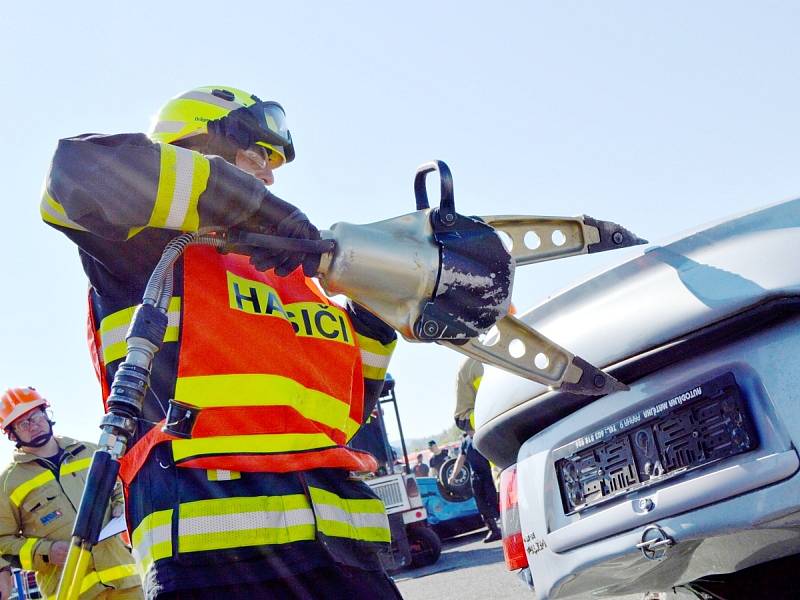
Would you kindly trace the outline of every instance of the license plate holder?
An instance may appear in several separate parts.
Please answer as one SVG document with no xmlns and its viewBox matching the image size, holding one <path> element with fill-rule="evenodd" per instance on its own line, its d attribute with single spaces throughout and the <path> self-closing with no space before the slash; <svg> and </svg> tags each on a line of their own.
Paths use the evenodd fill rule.
<svg viewBox="0 0 800 600">
<path fill-rule="evenodd" d="M 656 484 L 731 456 L 750 451 L 758 447 L 758 437 L 735 377 L 731 371 L 617 419 L 559 448 L 554 451 L 555 467 L 565 514 L 574 514 L 645 487 Z"/>
</svg>

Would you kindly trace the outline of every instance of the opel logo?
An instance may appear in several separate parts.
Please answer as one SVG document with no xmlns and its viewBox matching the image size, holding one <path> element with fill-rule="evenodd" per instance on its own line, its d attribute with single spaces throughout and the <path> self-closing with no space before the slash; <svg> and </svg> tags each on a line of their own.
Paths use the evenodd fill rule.
<svg viewBox="0 0 800 600">
<path fill-rule="evenodd" d="M 650 525 L 642 532 L 641 542 L 635 546 L 640 549 L 644 557 L 650 560 L 659 560 L 665 557 L 669 548 L 675 544 L 674 540 L 670 536 L 665 533 L 663 529 L 656 525 Z"/>
</svg>

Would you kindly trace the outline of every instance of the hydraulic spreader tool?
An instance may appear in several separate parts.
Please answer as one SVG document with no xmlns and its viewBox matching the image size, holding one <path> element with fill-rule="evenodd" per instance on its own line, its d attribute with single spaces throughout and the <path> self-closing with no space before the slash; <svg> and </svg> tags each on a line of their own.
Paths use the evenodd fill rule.
<svg viewBox="0 0 800 600">
<path fill-rule="evenodd" d="M 337 223 L 321 233 L 321 240 L 299 240 L 236 230 L 206 230 L 180 234 L 167 245 L 151 277 L 126 337 L 127 353 L 114 378 L 101 427 L 100 446 L 94 456 L 57 595 L 58 600 L 77 600 L 89 562 L 91 548 L 97 543 L 103 516 L 119 470 L 119 461 L 135 434 L 148 386 L 152 362 L 162 343 L 167 326 L 167 312 L 173 289 L 173 266 L 190 244 L 211 245 L 221 251 L 248 254 L 261 247 L 320 255 L 317 277 L 326 293 L 347 295 L 396 329 L 409 341 L 436 342 L 474 358 L 538 382 L 578 394 L 603 395 L 627 386 L 550 340 L 509 313 L 515 267 L 565 257 L 622 248 L 646 242 L 619 225 L 587 217 L 497 216 L 464 216 L 455 211 L 452 176 L 445 162 L 435 161 L 419 166 L 414 183 L 416 212 L 370 224 Z M 440 185 L 440 206 L 430 208 L 425 179 L 437 171 Z"/>
</svg>

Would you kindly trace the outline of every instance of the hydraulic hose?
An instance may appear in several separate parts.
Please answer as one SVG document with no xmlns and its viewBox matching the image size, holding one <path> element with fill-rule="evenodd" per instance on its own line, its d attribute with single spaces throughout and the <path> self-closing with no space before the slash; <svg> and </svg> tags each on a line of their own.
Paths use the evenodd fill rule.
<svg viewBox="0 0 800 600">
<path fill-rule="evenodd" d="M 97 544 L 105 511 L 112 495 L 120 465 L 119 460 L 126 452 L 128 443 L 135 433 L 149 384 L 151 366 L 155 355 L 162 345 L 167 326 L 167 312 L 173 292 L 174 278 L 173 268 L 176 262 L 190 244 L 195 244 L 223 248 L 225 241 L 225 234 L 214 234 L 210 229 L 181 234 L 169 242 L 148 281 L 141 304 L 137 309 L 126 337 L 127 347 L 126 358 L 116 371 L 107 403 L 108 411 L 101 423 L 102 432 L 98 449 L 94 455 L 73 529 L 69 550 L 56 595 L 56 600 L 77 600 L 83 591 L 82 587 L 91 559 L 91 549 Z"/>
<path fill-rule="evenodd" d="M 164 249 L 160 258 L 149 279 L 143 295 L 142 303 L 145 304 L 157 305 L 161 299 L 162 293 L 167 292 L 171 295 L 172 289 L 172 271 L 174 264 L 185 250 L 197 237 L 197 233 L 185 233 L 178 236 L 169 242 Z M 169 290 L 166 290 L 165 282 L 169 282 Z"/>
<path fill-rule="evenodd" d="M 335 241 L 330 239 L 315 240 L 288 238 L 279 236 L 235 230 L 230 230 L 228 234 L 224 247 L 229 250 L 253 248 L 253 247 L 280 250 L 310 254 L 323 254 L 333 251 L 335 247 Z"/>
</svg>

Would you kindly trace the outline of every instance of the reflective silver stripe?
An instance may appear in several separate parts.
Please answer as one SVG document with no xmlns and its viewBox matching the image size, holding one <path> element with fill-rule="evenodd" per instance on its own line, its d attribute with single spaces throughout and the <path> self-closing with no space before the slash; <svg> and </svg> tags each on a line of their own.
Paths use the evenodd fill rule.
<svg viewBox="0 0 800 600">
<path fill-rule="evenodd" d="M 362 362 L 365 365 L 382 369 L 387 369 L 391 358 L 391 354 L 385 355 L 377 354 L 361 348 L 360 350 L 361 354 Z"/>
<path fill-rule="evenodd" d="M 341 508 L 330 504 L 319 503 L 315 503 L 314 508 L 318 517 L 323 520 L 334 521 L 351 524 L 357 528 L 365 527 L 374 528 L 388 528 L 388 521 L 385 513 L 376 513 L 348 512 Z"/>
<path fill-rule="evenodd" d="M 215 105 L 232 111 L 242 107 L 240 104 L 230 101 L 225 100 L 210 93 L 195 91 L 190 91 L 178 97 L 181 99 L 195 100 Z"/>
<path fill-rule="evenodd" d="M 267 511 L 247 512 L 196 517 L 181 518 L 179 522 L 179 536 L 233 532 L 268 529 L 282 529 L 288 527 L 302 525 L 315 525 L 315 517 L 311 508 L 280 511 Z"/>
<path fill-rule="evenodd" d="M 40 213 L 44 221 L 79 231 L 88 231 L 86 228 L 73 221 L 66 216 L 65 212 L 60 212 L 54 207 L 55 201 L 45 192 L 43 199 L 40 205 Z"/>
<path fill-rule="evenodd" d="M 181 131 L 186 125 L 186 123 L 178 121 L 160 121 L 153 127 L 153 133 L 177 133 Z"/>
<path fill-rule="evenodd" d="M 100 334 L 102 348 L 107 348 L 111 345 L 117 343 L 124 342 L 126 337 L 127 332 L 130 326 L 130 322 L 129 322 L 107 331 L 101 331 Z M 180 312 L 178 311 L 167 312 L 168 322 L 168 327 L 178 327 L 180 323 Z"/>
<path fill-rule="evenodd" d="M 176 154 L 175 177 L 175 185 L 168 215 L 166 221 L 166 228 L 177 229 L 181 227 L 186 217 L 189 207 L 194 175 L 194 156 L 192 151 L 181 147 L 175 146 Z"/>
<path fill-rule="evenodd" d="M 153 558 L 152 555 L 152 547 L 157 544 L 165 542 L 171 543 L 172 539 L 172 528 L 171 523 L 157 526 L 143 532 L 141 539 L 133 545 L 132 553 L 137 565 L 146 562 L 148 567 Z M 160 558 L 163 556 L 157 556 L 154 558 Z"/>
<path fill-rule="evenodd" d="M 173 510 L 169 509 L 152 513 L 144 518 L 131 534 L 131 540 L 133 548 L 133 555 L 137 564 L 140 576 L 144 578 L 154 561 L 172 556 L 173 552 L 172 533 Z"/>
<path fill-rule="evenodd" d="M 130 324 L 125 324 L 127 325 L 120 326 L 108 331 L 101 332 L 101 344 L 105 349 L 112 344 L 123 342 L 125 339 L 127 331 L 129 328 Z"/>
</svg>

